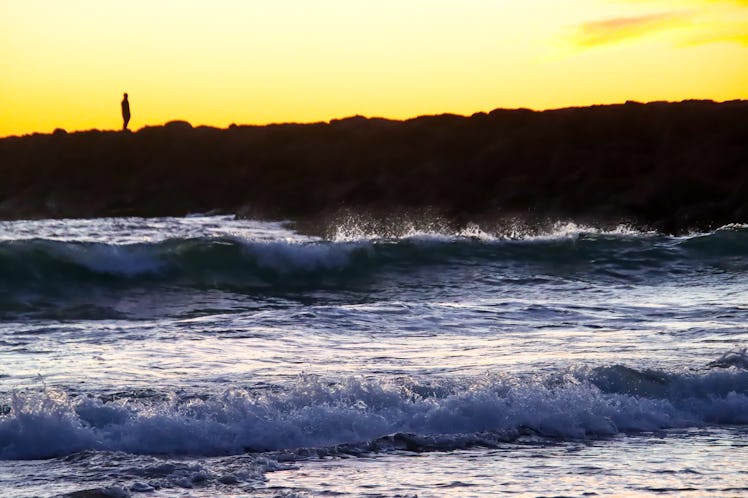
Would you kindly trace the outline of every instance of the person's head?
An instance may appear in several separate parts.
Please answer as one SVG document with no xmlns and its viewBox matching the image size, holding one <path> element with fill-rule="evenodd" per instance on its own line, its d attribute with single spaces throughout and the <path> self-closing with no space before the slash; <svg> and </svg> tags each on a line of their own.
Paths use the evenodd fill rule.
<svg viewBox="0 0 748 498">
<path fill-rule="evenodd" d="M 127 99 L 128 98 L 128 94 L 126 93 L 124 93 L 124 99 Z"/>
</svg>

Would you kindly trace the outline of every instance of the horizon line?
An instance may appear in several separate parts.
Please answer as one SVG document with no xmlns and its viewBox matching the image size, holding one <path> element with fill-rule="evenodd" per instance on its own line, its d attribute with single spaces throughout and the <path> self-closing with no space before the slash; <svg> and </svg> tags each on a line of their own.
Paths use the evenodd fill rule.
<svg viewBox="0 0 748 498">
<path fill-rule="evenodd" d="M 290 125 L 315 125 L 326 124 L 358 118 L 369 120 L 380 120 L 403 123 L 409 121 L 427 117 L 450 116 L 468 118 L 497 111 L 527 111 L 541 113 L 577 109 L 621 106 L 626 105 L 675 104 L 691 102 L 699 102 L 721 104 L 739 102 L 748 102 L 748 99 L 739 98 L 724 100 L 717 100 L 705 98 L 688 98 L 674 101 L 666 100 L 641 101 L 629 99 L 623 102 L 618 102 L 582 105 L 574 105 L 539 109 L 530 107 L 499 107 L 486 111 L 477 111 L 470 114 L 462 114 L 447 112 L 419 115 L 401 119 L 372 115 L 355 114 L 347 116 L 314 121 L 274 121 L 262 123 L 231 123 L 224 127 L 206 124 L 192 124 L 188 119 L 175 118 L 159 124 L 146 124 L 135 130 L 126 130 L 131 133 L 137 133 L 146 129 L 164 127 L 171 124 L 182 123 L 186 124 L 193 128 L 210 128 L 220 130 L 227 130 L 238 127 L 266 127 Z M 68 130 L 61 127 L 56 127 L 51 132 L 38 131 L 0 136 L 0 140 L 40 135 L 69 134 L 93 132 L 106 132 L 123 133 L 121 129 L 117 128 L 107 129 L 93 128 Z"/>
</svg>

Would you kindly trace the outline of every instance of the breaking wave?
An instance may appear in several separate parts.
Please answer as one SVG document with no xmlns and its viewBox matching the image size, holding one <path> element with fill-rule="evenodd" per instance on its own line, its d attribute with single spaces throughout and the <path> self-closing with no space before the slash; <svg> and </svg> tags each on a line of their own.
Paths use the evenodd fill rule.
<svg viewBox="0 0 748 498">
<path fill-rule="evenodd" d="M 401 264 L 420 266 L 471 260 L 565 263 L 611 261 L 623 255 L 629 256 L 620 264 L 661 265 L 669 266 L 680 261 L 715 263 L 743 257 L 748 250 L 748 226 L 730 226 L 711 233 L 678 238 L 623 232 L 592 232 L 572 227 L 551 234 L 520 238 L 495 238 L 482 232 L 465 232 L 455 237 L 421 233 L 393 239 L 352 238 L 344 241 L 274 242 L 256 242 L 235 238 L 200 238 L 172 239 L 159 242 L 121 245 L 91 242 L 70 242 L 42 239 L 0 241 L 0 288 L 35 287 L 57 283 L 145 283 L 155 281 L 168 281 L 190 285 L 220 286 L 224 283 L 251 286 L 259 282 L 281 284 L 296 277 L 371 272 Z"/>
<path fill-rule="evenodd" d="M 748 371 L 740 368 L 708 369 L 684 373 L 634 369 L 618 365 L 575 369 L 529 378 L 495 375 L 469 379 L 449 379 L 426 384 L 400 379 L 378 381 L 353 378 L 332 381 L 303 376 L 286 389 L 262 390 L 232 389 L 213 395 L 190 396 L 168 393 L 157 399 L 131 395 L 107 399 L 71 396 L 60 391 L 13 393 L 7 398 L 0 420 L 0 459 L 37 459 L 66 455 L 85 450 L 120 451 L 137 454 L 196 455 L 223 455 L 271 452 L 292 455 L 351 453 L 405 449 L 413 451 L 447 450 L 475 446 L 492 446 L 527 436 L 560 439 L 594 438 L 636 432 L 700 426 L 748 424 Z"/>
</svg>

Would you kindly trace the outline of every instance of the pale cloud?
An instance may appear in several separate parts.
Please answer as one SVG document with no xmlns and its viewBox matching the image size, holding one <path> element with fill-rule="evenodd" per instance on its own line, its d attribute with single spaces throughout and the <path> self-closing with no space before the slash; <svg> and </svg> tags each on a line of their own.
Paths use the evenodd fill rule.
<svg viewBox="0 0 748 498">
<path fill-rule="evenodd" d="M 724 42 L 738 43 L 744 45 L 748 45 L 748 0 L 706 0 L 707 5 L 700 11 L 698 19 L 699 23 L 682 38 L 682 43 L 688 45 L 697 45 L 709 43 Z"/>
<path fill-rule="evenodd" d="M 726 42 L 731 42 L 743 45 L 748 46 L 748 22 L 741 25 L 737 24 L 718 27 L 707 30 L 697 31 L 684 36 L 681 43 L 687 46 L 699 45 L 711 43 Z"/>
<path fill-rule="evenodd" d="M 667 34 L 672 42 L 681 46 L 689 46 L 721 42 L 734 43 L 748 45 L 748 0 L 660 0 L 645 2 L 650 7 L 661 8 L 662 12 L 611 18 L 580 23 L 567 33 L 566 41 L 578 49 L 583 49 L 616 44 Z M 638 10 L 637 5 L 645 6 L 643 0 L 621 0 L 621 4 L 628 4 Z M 672 10 L 686 6 L 690 10 Z"/>
<path fill-rule="evenodd" d="M 734 4 L 745 7 L 748 7 L 748 0 L 702 0 L 702 3 L 715 4 Z"/>
<path fill-rule="evenodd" d="M 591 47 L 615 43 L 634 38 L 639 38 L 657 33 L 682 27 L 688 24 L 692 14 L 680 12 L 665 12 L 656 14 L 632 17 L 619 17 L 582 23 L 572 32 L 571 41 L 576 45 L 582 47 Z"/>
</svg>

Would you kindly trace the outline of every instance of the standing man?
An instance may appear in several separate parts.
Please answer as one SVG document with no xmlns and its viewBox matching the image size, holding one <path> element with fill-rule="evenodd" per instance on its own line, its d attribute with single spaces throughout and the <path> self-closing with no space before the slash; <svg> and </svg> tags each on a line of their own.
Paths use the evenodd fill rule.
<svg viewBox="0 0 748 498">
<path fill-rule="evenodd" d="M 123 131 L 127 130 L 127 127 L 131 116 L 130 112 L 130 108 L 128 98 L 128 94 L 124 93 L 123 99 L 121 103 L 121 108 L 123 120 Z"/>
</svg>

